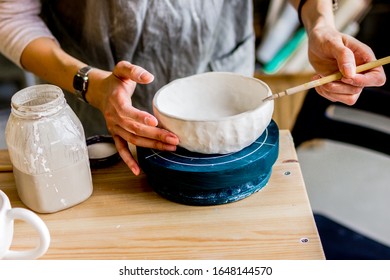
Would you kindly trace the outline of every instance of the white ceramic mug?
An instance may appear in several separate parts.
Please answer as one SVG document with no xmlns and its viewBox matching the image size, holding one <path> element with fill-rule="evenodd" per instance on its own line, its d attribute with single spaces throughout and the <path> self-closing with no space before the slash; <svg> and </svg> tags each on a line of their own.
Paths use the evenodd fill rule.
<svg viewBox="0 0 390 280">
<path fill-rule="evenodd" d="M 9 199 L 5 193 L 0 190 L 0 259 L 19 259 L 23 260 L 36 259 L 46 253 L 50 243 L 50 234 L 46 225 L 40 217 L 32 211 L 22 208 L 12 208 Z M 15 219 L 23 220 L 32 226 L 37 232 L 39 236 L 39 243 L 34 249 L 21 251 L 10 250 L 14 231 L 14 221 Z"/>
</svg>

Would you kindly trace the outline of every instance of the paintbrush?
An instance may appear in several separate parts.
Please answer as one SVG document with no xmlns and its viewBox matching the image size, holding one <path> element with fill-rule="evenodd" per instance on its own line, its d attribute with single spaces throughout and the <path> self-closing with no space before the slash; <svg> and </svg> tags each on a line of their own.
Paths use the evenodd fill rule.
<svg viewBox="0 0 390 280">
<path fill-rule="evenodd" d="M 311 81 L 295 87 L 290 88 L 278 93 L 272 95 L 262 100 L 265 101 L 274 100 L 274 99 L 288 95 L 290 95 L 310 89 L 319 86 L 332 82 L 336 81 L 342 78 L 341 71 L 316 80 Z M 356 67 L 356 73 L 360 73 L 376 67 L 384 65 L 390 63 L 390 56 L 389 56 L 364 64 L 360 65 Z"/>
</svg>

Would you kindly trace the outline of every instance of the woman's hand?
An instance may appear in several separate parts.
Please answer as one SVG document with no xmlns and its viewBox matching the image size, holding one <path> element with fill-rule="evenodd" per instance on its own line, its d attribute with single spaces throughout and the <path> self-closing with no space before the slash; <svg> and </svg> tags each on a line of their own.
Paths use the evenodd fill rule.
<svg viewBox="0 0 390 280">
<path fill-rule="evenodd" d="M 154 76 L 141 67 L 137 66 L 125 61 L 121 61 L 115 67 L 112 73 L 98 70 L 96 72 L 92 71 L 90 75 L 91 79 L 97 82 L 91 83 L 86 97 L 90 103 L 98 108 L 104 115 L 108 129 L 114 139 L 117 150 L 124 161 L 136 176 L 140 173 L 140 169 L 135 159 L 133 158 L 128 146 L 129 143 L 139 146 L 168 151 L 175 151 L 179 141 L 178 137 L 173 133 L 157 127 L 158 123 L 157 119 L 152 115 L 147 112 L 139 110 L 132 106 L 131 97 L 136 87 L 137 83 L 144 84 L 152 83 Z M 100 76 L 94 80 L 93 75 Z"/>
<path fill-rule="evenodd" d="M 325 27 L 314 28 L 308 35 L 309 41 L 309 59 L 317 74 L 313 79 L 317 79 L 330 74 L 340 71 L 344 76 L 341 80 L 320 86 L 316 87 L 316 91 L 324 97 L 332 101 L 338 101 L 349 105 L 353 105 L 359 97 L 364 87 L 382 86 L 385 82 L 386 78 L 383 67 L 377 67 L 362 73 L 356 73 L 356 66 L 375 60 L 375 56 L 371 48 L 358 40 L 348 35 L 341 33 L 334 29 L 325 26 Z"/>
</svg>

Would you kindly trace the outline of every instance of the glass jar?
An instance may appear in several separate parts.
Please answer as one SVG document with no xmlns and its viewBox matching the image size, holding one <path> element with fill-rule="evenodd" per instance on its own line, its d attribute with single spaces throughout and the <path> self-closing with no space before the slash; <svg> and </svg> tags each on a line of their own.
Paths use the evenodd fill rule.
<svg viewBox="0 0 390 280">
<path fill-rule="evenodd" d="M 66 102 L 62 90 L 58 87 L 51 85 L 33 85 L 15 93 L 11 100 L 11 113 L 6 126 L 6 141 L 13 169 L 17 191 L 20 198 L 25 205 L 36 212 L 45 213 L 53 213 L 70 207 L 80 203 L 90 197 L 93 189 L 92 180 L 84 132 L 81 122 Z"/>
</svg>

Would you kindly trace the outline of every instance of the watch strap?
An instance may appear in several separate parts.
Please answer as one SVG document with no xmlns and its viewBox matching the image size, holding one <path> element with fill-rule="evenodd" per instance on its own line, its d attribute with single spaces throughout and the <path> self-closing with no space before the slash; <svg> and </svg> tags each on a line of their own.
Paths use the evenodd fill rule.
<svg viewBox="0 0 390 280">
<path fill-rule="evenodd" d="M 85 66 L 78 70 L 78 71 L 74 77 L 73 84 L 76 96 L 81 100 L 87 103 L 89 102 L 86 99 L 86 93 L 88 89 L 88 81 L 89 83 L 88 75 L 92 68 L 91 66 Z"/>
</svg>

